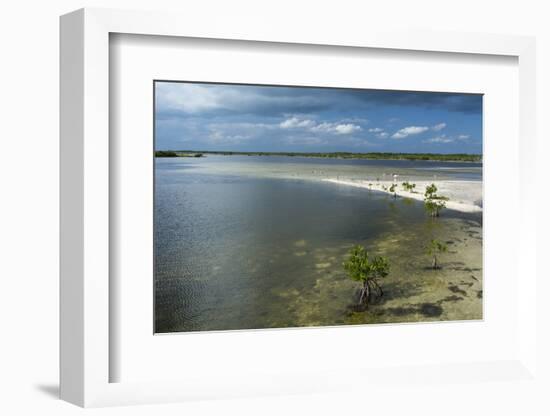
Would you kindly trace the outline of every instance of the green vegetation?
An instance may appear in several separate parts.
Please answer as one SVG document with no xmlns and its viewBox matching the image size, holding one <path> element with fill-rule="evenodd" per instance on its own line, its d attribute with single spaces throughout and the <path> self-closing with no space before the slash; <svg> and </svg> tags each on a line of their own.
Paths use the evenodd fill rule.
<svg viewBox="0 0 550 416">
<path fill-rule="evenodd" d="M 425 192 L 425 198 L 433 198 L 435 195 L 436 197 L 437 189 L 436 185 L 432 183 L 432 184 L 426 187 Z"/>
<path fill-rule="evenodd" d="M 182 154 L 202 154 L 225 155 L 268 156 L 312 157 L 319 158 L 359 159 L 402 160 L 448 161 L 473 162 L 482 162 L 482 155 L 476 154 L 466 154 L 462 153 L 452 154 L 420 153 L 401 153 L 379 152 L 360 153 L 346 152 L 313 153 L 303 152 L 248 152 L 226 151 L 209 151 L 201 150 L 197 151 L 188 150 L 172 151 L 172 153 Z"/>
<path fill-rule="evenodd" d="M 155 157 L 203 157 L 203 154 L 198 152 L 186 152 L 166 151 L 155 151 Z"/>
<path fill-rule="evenodd" d="M 440 213 L 440 212 L 444 207 L 445 209 L 445 202 L 443 201 L 432 199 L 425 199 L 425 207 L 431 217 L 436 218 L 434 217 L 439 217 Z"/>
<path fill-rule="evenodd" d="M 447 197 L 437 195 L 437 186 L 433 183 L 427 187 L 425 191 L 424 198 L 425 208 L 432 218 L 439 217 L 441 210 L 445 208 L 446 206 Z"/>
<path fill-rule="evenodd" d="M 387 259 L 383 257 L 374 257 L 370 259 L 368 253 L 364 247 L 357 245 L 351 249 L 350 256 L 347 261 L 343 263 L 343 267 L 351 279 L 362 283 L 362 287 L 359 294 L 359 304 L 368 308 L 368 304 L 372 296 L 383 297 L 383 292 L 377 280 L 386 277 L 389 273 L 389 263 Z"/>
<path fill-rule="evenodd" d="M 404 190 L 409 192 L 413 193 L 415 192 L 414 189 L 416 188 L 416 184 L 412 184 L 407 181 L 408 182 L 403 182 L 402 185 Z"/>
<path fill-rule="evenodd" d="M 447 251 L 447 246 L 445 243 L 435 239 L 432 239 L 430 243 L 427 248 L 427 254 L 432 257 L 432 268 L 435 269 L 439 268 L 437 260 L 437 256 Z"/>
<path fill-rule="evenodd" d="M 178 155 L 176 152 L 170 151 L 155 151 L 155 157 L 178 157 Z"/>
<path fill-rule="evenodd" d="M 396 185 L 395 183 L 391 185 L 388 192 L 393 193 L 394 200 L 397 196 L 396 191 L 397 183 Z"/>
</svg>

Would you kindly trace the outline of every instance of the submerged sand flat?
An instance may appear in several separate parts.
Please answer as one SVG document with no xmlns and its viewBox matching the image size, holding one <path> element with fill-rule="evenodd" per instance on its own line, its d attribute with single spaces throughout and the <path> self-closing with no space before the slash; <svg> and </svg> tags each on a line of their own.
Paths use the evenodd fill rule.
<svg viewBox="0 0 550 416">
<path fill-rule="evenodd" d="M 301 290 L 281 290 L 275 292 L 287 313 L 285 320 L 275 320 L 270 323 L 270 327 L 390 323 L 466 320 L 478 320 L 483 318 L 482 241 L 481 227 L 479 222 L 466 219 L 449 218 L 424 224 L 405 230 L 390 230 L 367 247 L 369 252 L 385 256 L 389 259 L 391 266 L 390 274 L 380 282 L 385 293 L 383 297 L 372 302 L 366 311 L 357 305 L 358 283 L 350 280 L 343 271 L 341 265 L 348 255 L 349 247 L 340 247 L 320 249 L 315 252 L 317 278 L 313 287 L 305 287 Z M 449 250 L 438 258 L 441 268 L 431 269 L 431 256 L 426 254 L 425 243 L 431 238 L 438 238 L 447 243 Z M 330 263 L 322 261 L 329 259 L 339 259 Z"/>
<path fill-rule="evenodd" d="M 391 241 L 391 235 L 379 240 L 374 250 L 393 260 L 393 271 L 383 283 L 387 287 L 388 297 L 381 299 L 379 304 L 372 306 L 366 316 L 361 313 L 350 314 L 349 322 L 417 322 L 438 320 L 463 320 L 482 319 L 483 292 L 482 277 L 482 233 L 480 224 L 474 221 L 463 219 L 449 219 L 440 224 L 433 224 L 407 231 L 399 236 L 397 241 Z M 425 244 L 418 244 L 421 238 L 424 241 L 432 236 L 446 242 L 448 246 L 448 252 L 438 256 L 442 267 L 434 270 L 430 266 L 430 257 L 425 253 Z M 404 250 L 408 255 L 405 259 L 401 254 Z"/>
<path fill-rule="evenodd" d="M 302 326 L 321 326 L 340 311 L 341 318 L 333 324 L 362 324 L 470 320 L 483 319 L 482 232 L 482 181 L 415 181 L 415 192 L 405 192 L 400 184 L 397 191 L 398 201 L 389 200 L 388 210 L 395 204 L 404 207 L 406 202 L 423 201 L 425 188 L 435 182 L 439 194 L 448 198 L 447 208 L 467 214 L 464 218 L 457 218 L 446 215 L 444 210 L 441 217 L 403 228 L 391 228 L 366 247 L 371 254 L 386 256 L 391 264 L 391 273 L 380 282 L 384 291 L 384 296 L 372 302 L 366 310 L 356 304 L 358 284 L 350 280 L 342 270 L 342 263 L 348 256 L 350 245 L 317 250 L 315 267 L 318 275 L 313 289 L 283 294 L 284 300 L 290 303 L 289 312 L 294 314 L 292 320 Z M 381 181 L 374 183 L 369 181 L 332 179 L 328 178 L 323 181 L 341 185 L 357 187 L 391 194 L 382 188 L 392 186 L 393 181 Z M 432 239 L 437 239 L 446 243 L 448 251 L 438 256 L 439 268 L 431 269 L 431 258 L 426 251 L 427 243 Z M 284 326 L 283 322 L 274 322 L 272 326 Z M 328 258 L 332 263 L 325 263 Z"/>
</svg>

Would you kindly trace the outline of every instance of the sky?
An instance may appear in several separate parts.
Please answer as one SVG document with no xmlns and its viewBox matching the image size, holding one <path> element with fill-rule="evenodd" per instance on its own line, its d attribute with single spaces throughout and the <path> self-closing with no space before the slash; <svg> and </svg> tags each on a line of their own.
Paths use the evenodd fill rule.
<svg viewBox="0 0 550 416">
<path fill-rule="evenodd" d="M 169 82 L 155 82 L 155 150 L 203 150 L 289 152 L 385 152 L 482 153 L 482 95 L 476 94 L 412 92 L 402 91 L 292 87 Z"/>
</svg>

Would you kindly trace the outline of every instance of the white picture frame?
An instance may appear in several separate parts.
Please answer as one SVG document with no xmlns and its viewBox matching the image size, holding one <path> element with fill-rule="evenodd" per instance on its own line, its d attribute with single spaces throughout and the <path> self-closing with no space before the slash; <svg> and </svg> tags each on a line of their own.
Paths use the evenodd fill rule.
<svg viewBox="0 0 550 416">
<path fill-rule="evenodd" d="M 438 366 L 420 364 L 413 370 L 370 370 L 372 379 L 391 381 L 391 377 L 403 378 L 404 374 L 415 374 L 412 378 L 425 381 L 458 379 L 478 383 L 488 377 L 492 380 L 537 380 L 536 343 L 536 281 L 539 276 L 536 267 L 536 218 L 529 209 L 534 197 L 532 177 L 535 171 L 535 40 L 528 37 L 478 34 L 381 31 L 377 29 L 332 33 L 314 27 L 305 32 L 257 22 L 239 26 L 239 31 L 229 22 L 218 20 L 207 27 L 190 16 L 158 13 L 93 9 L 83 9 L 61 17 L 61 340 L 61 398 L 81 406 L 101 406 L 189 400 L 199 398 L 236 397 L 270 394 L 319 392 L 346 389 L 353 384 L 349 368 L 335 369 L 331 376 L 321 379 L 317 373 L 295 375 L 285 369 L 278 376 L 263 379 L 235 381 L 235 374 L 221 374 L 218 380 L 194 378 L 182 381 L 136 383 L 110 382 L 109 364 L 116 359 L 109 347 L 110 329 L 110 262 L 109 256 L 110 196 L 109 120 L 109 37 L 112 33 L 270 42 L 285 44 L 330 45 L 337 47 L 376 48 L 460 54 L 502 55 L 516 57 L 519 63 L 519 186 L 520 208 L 517 262 L 522 265 L 522 284 L 517 293 L 518 346 L 516 354 L 508 360 L 472 362 L 468 364 L 442 363 Z M 358 383 L 370 383 L 365 378 Z"/>
</svg>

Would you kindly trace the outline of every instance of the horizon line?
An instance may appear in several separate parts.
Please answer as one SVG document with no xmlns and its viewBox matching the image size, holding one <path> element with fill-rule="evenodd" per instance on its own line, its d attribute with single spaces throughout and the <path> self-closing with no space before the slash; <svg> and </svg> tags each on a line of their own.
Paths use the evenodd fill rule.
<svg viewBox="0 0 550 416">
<path fill-rule="evenodd" d="M 234 150 L 205 150 L 183 149 L 153 149 L 156 151 L 190 152 L 215 153 L 242 153 L 287 154 L 291 153 L 294 154 L 355 154 L 359 155 L 378 154 L 412 155 L 460 155 L 483 156 L 483 153 L 471 153 L 463 152 L 447 153 L 425 152 L 391 152 L 387 151 L 383 152 L 362 152 L 340 151 L 318 151 L 314 152 L 296 151 L 278 151 Z"/>
</svg>

